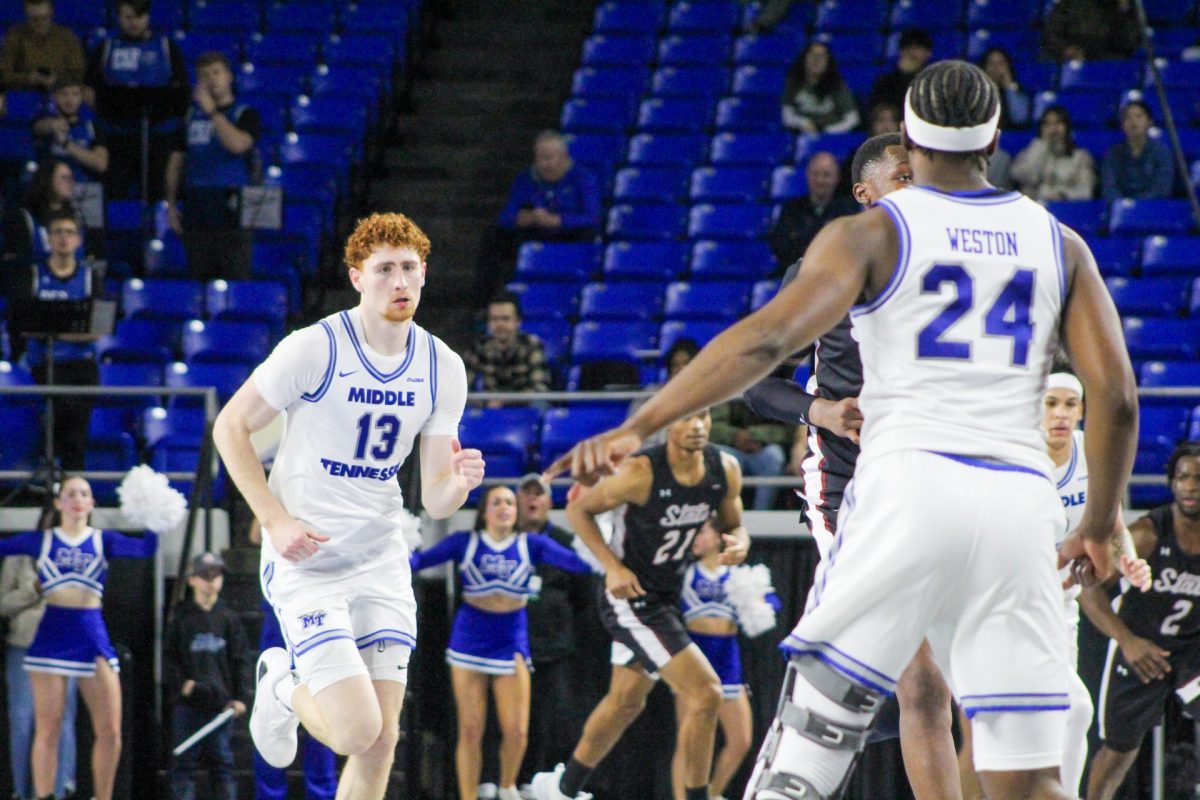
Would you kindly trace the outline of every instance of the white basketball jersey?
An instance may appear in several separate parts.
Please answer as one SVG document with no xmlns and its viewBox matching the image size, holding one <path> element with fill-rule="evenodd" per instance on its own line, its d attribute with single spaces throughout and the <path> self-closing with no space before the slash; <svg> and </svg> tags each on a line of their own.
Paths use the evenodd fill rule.
<svg viewBox="0 0 1200 800">
<path fill-rule="evenodd" d="M 1063 537 L 1055 545 L 1061 545 L 1066 534 L 1078 527 L 1083 515 L 1088 485 L 1088 471 L 1085 453 L 1084 434 L 1080 429 L 1073 432 L 1070 457 L 1063 465 L 1055 467 L 1054 476 L 1058 493 L 1062 501 L 1068 525 L 1063 532 Z M 1079 617 L 1079 608 L 1076 600 L 1081 590 L 1078 586 L 1074 586 L 1064 592 L 1066 604 L 1065 611 L 1068 622 L 1077 625 Z M 1068 576 L 1068 570 L 1063 569 L 1060 574 L 1064 579 Z"/>
<path fill-rule="evenodd" d="M 390 357 L 374 352 L 366 342 L 358 309 L 335 314 L 286 338 L 253 374 L 256 387 L 268 403 L 284 412 L 285 426 L 268 485 L 289 514 L 332 539 L 320 545 L 318 554 L 299 566 L 320 571 L 334 571 L 362 564 L 403 541 L 397 534 L 403 497 L 396 475 L 411 451 L 416 434 L 456 435 L 467 391 L 463 361 L 439 339 L 412 322 L 404 354 Z M 263 538 L 264 557 L 278 558 L 267 536 Z"/>
<path fill-rule="evenodd" d="M 1052 354 L 1057 346 L 1059 322 L 1065 293 L 1065 269 L 1060 228 L 1052 215 L 1020 193 L 980 192 L 949 194 L 921 186 L 892 193 L 878 203 L 891 216 L 899 238 L 899 258 L 890 282 L 875 298 L 851 311 L 864 367 L 862 457 L 868 459 L 899 450 L 923 450 L 998 462 L 1033 470 L 1050 477 L 1051 466 L 1040 431 L 1041 401 Z"/>
</svg>

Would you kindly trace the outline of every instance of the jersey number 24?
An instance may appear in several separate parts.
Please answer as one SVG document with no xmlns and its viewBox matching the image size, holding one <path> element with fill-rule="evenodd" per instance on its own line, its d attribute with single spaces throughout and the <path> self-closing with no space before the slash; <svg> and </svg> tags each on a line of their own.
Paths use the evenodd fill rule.
<svg viewBox="0 0 1200 800">
<path fill-rule="evenodd" d="M 971 360 L 973 342 L 950 339 L 944 334 L 974 308 L 974 278 L 959 264 L 936 264 L 925 273 L 921 281 L 921 294 L 942 294 L 944 284 L 950 284 L 954 291 L 953 298 L 917 335 L 917 357 L 923 359 Z M 1031 315 L 1036 273 L 1029 269 L 1018 269 L 993 301 L 984 316 L 982 335 L 1012 339 L 1013 350 L 1011 362 L 1013 366 L 1026 367 L 1033 330 Z"/>
</svg>

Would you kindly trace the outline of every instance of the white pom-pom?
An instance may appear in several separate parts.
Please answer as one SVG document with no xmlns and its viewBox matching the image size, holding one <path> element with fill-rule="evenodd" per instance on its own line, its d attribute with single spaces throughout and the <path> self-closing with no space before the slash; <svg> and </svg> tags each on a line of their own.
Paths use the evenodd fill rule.
<svg viewBox="0 0 1200 800">
<path fill-rule="evenodd" d="M 732 569 L 725 586 L 727 598 L 736 611 L 740 625 L 747 636 L 753 638 L 774 628 L 776 624 L 776 610 L 765 598 L 774 593 L 769 570 L 764 564 L 738 566 Z"/>
<path fill-rule="evenodd" d="M 402 508 L 400 516 L 400 532 L 410 551 L 416 551 L 422 545 L 421 524 L 421 519 Z"/>
<path fill-rule="evenodd" d="M 144 464 L 131 468 L 117 489 L 122 514 L 133 526 L 159 532 L 169 531 L 181 523 L 187 512 L 187 499 L 178 491 L 170 487 L 167 477 Z"/>
</svg>

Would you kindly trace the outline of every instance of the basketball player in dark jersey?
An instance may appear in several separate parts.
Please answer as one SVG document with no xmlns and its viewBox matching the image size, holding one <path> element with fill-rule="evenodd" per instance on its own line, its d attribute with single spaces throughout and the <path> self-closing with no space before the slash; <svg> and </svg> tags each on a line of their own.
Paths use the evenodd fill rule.
<svg viewBox="0 0 1200 800">
<path fill-rule="evenodd" d="M 683 708 L 678 736 L 685 760 L 684 777 L 687 800 L 707 800 L 717 714 L 722 699 L 718 677 L 686 631 L 679 608 L 682 574 L 693 558 L 691 544 L 699 529 L 709 524 L 724 536 L 723 562 L 736 565 L 745 559 L 750 538 L 742 525 L 741 476 L 737 462 L 708 442 L 711 420 L 706 410 L 671 424 L 666 443 L 646 448 L 623 462 L 618 472 L 587 490 L 573 489 L 566 509 L 573 528 L 606 568 L 605 591 L 601 601 L 601 618 L 614 640 L 612 676 L 609 691 L 590 715 L 570 762 L 554 771 L 536 774 L 532 783 L 535 800 L 576 800 L 588 777 L 642 710 L 658 675 L 675 691 Z M 595 517 L 615 509 L 613 542 L 606 546 Z"/>
<path fill-rule="evenodd" d="M 843 492 L 852 477 L 859 454 L 858 433 L 864 421 L 856 400 L 863 388 L 863 372 L 858 345 L 852 334 L 849 314 L 815 343 L 815 394 L 787 379 L 769 377 L 745 392 L 743 399 L 757 414 L 789 423 L 810 425 L 809 456 L 804 463 L 804 495 L 808 525 L 825 560 L 836 529 Z M 951 692 L 934 663 L 930 646 L 925 642 L 907 670 L 900 677 L 895 698 L 887 701 L 876 720 L 872 741 L 900 736 L 907 778 L 918 800 L 959 800 L 963 797 L 951 728 Z M 868 208 L 880 198 L 909 184 L 913 178 L 899 134 L 882 134 L 865 141 L 856 152 L 851 168 L 855 200 Z M 802 261 L 789 267 L 784 283 L 798 275 Z"/>
<path fill-rule="evenodd" d="M 1086 800 L 1111 800 L 1137 757 L 1144 735 L 1156 724 L 1173 692 L 1193 717 L 1200 711 L 1200 492 L 1200 441 L 1180 444 L 1169 459 L 1167 473 L 1174 502 L 1156 508 L 1129 526 L 1139 556 L 1149 562 L 1154 579 L 1148 592 L 1126 591 L 1120 598 L 1119 612 L 1112 609 L 1104 585 L 1087 588 L 1080 597 L 1080 606 L 1098 630 L 1111 637 L 1105 673 L 1100 693 L 1098 714 L 1103 747 L 1091 761 Z"/>
</svg>

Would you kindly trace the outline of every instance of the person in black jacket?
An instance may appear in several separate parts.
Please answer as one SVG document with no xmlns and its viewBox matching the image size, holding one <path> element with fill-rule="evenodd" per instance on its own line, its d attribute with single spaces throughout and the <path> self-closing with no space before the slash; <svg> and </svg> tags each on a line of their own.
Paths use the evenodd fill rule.
<svg viewBox="0 0 1200 800">
<path fill-rule="evenodd" d="M 169 697 L 173 703 L 174 740 L 177 745 L 226 708 L 232 708 L 237 718 L 245 714 L 250 682 L 250 661 L 252 654 L 238 615 L 218 599 L 223 585 L 224 565 L 220 556 L 204 552 L 193 560 L 187 584 L 192 588 L 192 598 L 178 606 L 168 626 L 163 648 Z M 232 726 L 225 724 L 174 760 L 170 770 L 171 797 L 177 800 L 194 800 L 196 793 L 196 774 L 201 771 L 211 771 L 213 792 L 216 800 L 235 800 L 237 793 L 231 744 Z"/>
</svg>

